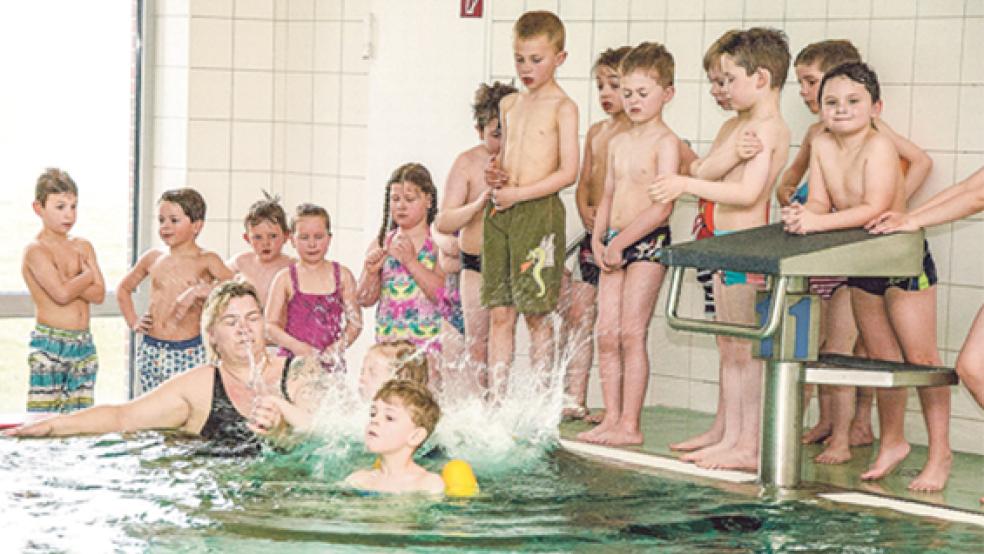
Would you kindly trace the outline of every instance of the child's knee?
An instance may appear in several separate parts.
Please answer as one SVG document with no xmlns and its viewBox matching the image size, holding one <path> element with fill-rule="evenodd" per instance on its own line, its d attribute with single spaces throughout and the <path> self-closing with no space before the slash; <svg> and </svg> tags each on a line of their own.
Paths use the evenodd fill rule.
<svg viewBox="0 0 984 554">
<path fill-rule="evenodd" d="M 621 346 L 621 341 L 619 333 L 613 330 L 607 330 L 603 331 L 599 329 L 596 339 L 597 339 L 597 346 L 600 352 L 605 353 L 618 352 Z"/>
<path fill-rule="evenodd" d="M 636 349 L 644 347 L 647 333 L 645 329 L 639 328 L 623 328 L 620 334 L 620 343 L 623 349 Z"/>
<path fill-rule="evenodd" d="M 516 311 L 512 308 L 507 306 L 493 307 L 490 312 L 490 322 L 492 327 L 499 329 L 506 327 L 513 327 L 516 321 L 517 315 Z"/>
</svg>

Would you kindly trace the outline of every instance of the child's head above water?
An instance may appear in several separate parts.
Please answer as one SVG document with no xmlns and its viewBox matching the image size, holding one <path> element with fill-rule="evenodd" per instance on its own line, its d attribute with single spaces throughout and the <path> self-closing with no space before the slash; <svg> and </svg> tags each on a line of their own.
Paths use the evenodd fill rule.
<svg viewBox="0 0 984 554">
<path fill-rule="evenodd" d="M 412 162 L 400 166 L 392 174 L 386 185 L 383 220 L 377 239 L 380 247 L 384 246 L 386 233 L 397 228 L 410 229 L 424 222 L 429 227 L 434 221 L 437 211 L 437 191 L 429 171 L 419 163 Z"/>
<path fill-rule="evenodd" d="M 620 90 L 620 78 L 619 67 L 622 61 L 632 48 L 627 45 L 616 49 L 609 48 L 602 52 L 596 59 L 592 69 L 599 94 L 599 100 L 604 111 L 609 115 L 615 115 L 622 112 L 622 100 Z"/>
<path fill-rule="evenodd" d="M 730 63 L 744 70 L 746 76 L 752 76 L 755 72 L 763 71 L 767 73 L 769 78 L 768 85 L 771 89 L 781 90 L 786 80 L 790 63 L 790 56 L 787 37 L 783 31 L 777 29 L 757 27 L 735 33 L 721 43 L 721 56 L 722 70 L 725 69 L 725 56 L 729 59 Z"/>
<path fill-rule="evenodd" d="M 282 248 L 290 233 L 285 212 L 278 198 L 264 191 L 264 198 L 253 203 L 250 207 L 244 219 L 244 239 L 249 243 L 260 260 L 265 262 L 276 258 L 281 255 Z"/>
<path fill-rule="evenodd" d="M 206 203 L 200 193 L 193 189 L 186 187 L 187 188 L 174 189 L 166 191 L 162 194 L 157 204 L 168 202 L 174 204 L 181 208 L 182 212 L 194 223 L 205 219 L 206 211 Z"/>
<path fill-rule="evenodd" d="M 553 47 L 555 53 L 564 52 L 566 36 L 564 25 L 554 13 L 547 11 L 530 11 L 523 14 L 515 23 L 513 29 L 513 35 L 514 41 L 523 41 L 536 39 L 541 37 L 546 39 L 549 45 Z"/>
<path fill-rule="evenodd" d="M 430 436 L 440 418 L 440 408 L 430 392 L 424 385 L 406 380 L 390 380 L 384 384 L 374 396 L 370 422 L 367 428 L 366 439 L 366 447 L 371 453 L 386 454 L 407 447 L 413 452 Z"/>
<path fill-rule="evenodd" d="M 398 340 L 393 342 L 376 344 L 368 350 L 365 357 L 359 383 L 360 393 L 363 398 L 373 398 L 383 383 L 393 379 L 408 380 L 427 386 L 429 370 L 426 355 L 408 340 Z"/>
<path fill-rule="evenodd" d="M 76 216 L 77 198 L 78 194 L 76 185 L 68 174 L 56 168 L 49 168 L 38 178 L 35 189 L 35 200 L 33 204 L 34 210 L 41 218 L 45 228 L 59 234 L 67 234 L 75 224 Z"/>
<path fill-rule="evenodd" d="M 802 49 L 797 55 L 794 62 L 794 68 L 800 87 L 800 95 L 812 113 L 819 113 L 818 92 L 818 87 L 825 73 L 837 66 L 845 63 L 861 61 L 860 53 L 854 45 L 848 40 L 826 40 L 810 44 Z"/>
<path fill-rule="evenodd" d="M 501 128 L 499 121 L 499 104 L 502 98 L 518 90 L 511 85 L 496 81 L 491 86 L 483 83 L 476 89 L 473 106 L 473 115 L 480 138 L 492 154 L 497 154 L 500 148 Z"/>
</svg>

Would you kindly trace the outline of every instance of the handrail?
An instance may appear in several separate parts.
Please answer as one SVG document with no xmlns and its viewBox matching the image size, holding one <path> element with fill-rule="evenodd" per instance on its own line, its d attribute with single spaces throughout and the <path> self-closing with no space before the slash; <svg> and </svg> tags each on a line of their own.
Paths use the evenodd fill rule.
<svg viewBox="0 0 984 554">
<path fill-rule="evenodd" d="M 568 242 L 565 252 L 565 261 L 570 259 L 574 255 L 578 252 L 579 245 L 586 236 L 587 236 L 587 232 L 582 232 L 576 239 L 571 242 Z"/>
<path fill-rule="evenodd" d="M 748 339 L 763 339 L 774 335 L 780 323 L 786 292 L 786 287 L 789 277 L 780 275 L 774 288 L 767 319 L 762 326 L 733 323 L 724 323 L 700 319 L 680 317 L 677 314 L 681 293 L 683 277 L 686 267 L 682 266 L 674 266 L 671 276 L 669 295 L 666 307 L 666 315 L 668 324 L 675 329 L 707 334 L 724 335 Z"/>
</svg>

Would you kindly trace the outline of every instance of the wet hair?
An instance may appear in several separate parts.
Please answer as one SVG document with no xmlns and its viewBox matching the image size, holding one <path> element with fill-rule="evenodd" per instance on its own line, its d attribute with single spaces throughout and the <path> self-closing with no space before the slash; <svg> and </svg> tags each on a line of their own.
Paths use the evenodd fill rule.
<svg viewBox="0 0 984 554">
<path fill-rule="evenodd" d="M 880 99 L 880 87 L 877 76 L 873 69 L 867 64 L 860 62 L 850 62 L 838 66 L 825 73 L 820 85 L 818 92 L 818 102 L 821 101 L 825 85 L 832 79 L 838 77 L 845 77 L 852 81 L 863 85 L 870 95 L 872 103 L 877 103 Z"/>
<path fill-rule="evenodd" d="M 199 192 L 191 188 L 187 188 L 174 189 L 166 191 L 161 195 L 158 204 L 162 202 L 170 202 L 179 205 L 192 222 L 201 221 L 205 219 L 206 211 L 206 205 L 204 199 Z"/>
<path fill-rule="evenodd" d="M 326 230 L 331 235 L 331 227 L 329 215 L 325 208 L 312 203 L 302 203 L 296 207 L 294 216 L 292 217 L 290 225 L 290 233 L 296 232 L 297 225 L 301 217 L 322 217 Z"/>
<path fill-rule="evenodd" d="M 436 216 L 438 200 L 436 187 L 433 183 L 430 172 L 422 164 L 411 162 L 400 166 L 392 173 L 386 185 L 384 200 L 384 206 L 383 220 L 377 238 L 377 242 L 380 247 L 384 246 L 385 237 L 388 232 L 396 227 L 396 223 L 390 218 L 390 198 L 391 184 L 409 182 L 415 185 L 425 194 L 430 195 L 432 204 L 427 208 L 426 221 L 428 226 L 432 224 Z"/>
<path fill-rule="evenodd" d="M 266 191 L 262 191 L 264 198 L 253 203 L 250 207 L 244 219 L 244 226 L 247 231 L 251 227 L 267 221 L 279 227 L 285 234 L 289 232 L 289 228 L 285 211 L 279 202 L 279 197 L 272 195 Z"/>
<path fill-rule="evenodd" d="M 429 438 L 441 416 L 440 407 L 426 386 L 409 380 L 394 379 L 384 383 L 374 396 L 374 400 L 379 400 L 390 403 L 395 399 L 400 401 L 407 410 L 413 423 L 419 427 L 424 428 Z"/>
<path fill-rule="evenodd" d="M 596 59 L 592 67 L 592 71 L 596 70 L 600 67 L 607 67 L 617 71 L 622 61 L 625 57 L 633 48 L 629 46 L 625 46 L 615 49 L 609 48 L 600 53 Z"/>
<path fill-rule="evenodd" d="M 722 46 L 727 42 L 733 40 L 734 37 L 743 31 L 737 29 L 733 29 L 725 32 L 709 46 L 703 57 L 703 66 L 705 73 L 710 71 L 712 67 L 719 68 L 720 64 L 720 58 L 722 54 Z"/>
<path fill-rule="evenodd" d="M 253 298 L 262 312 L 262 304 L 254 287 L 243 279 L 233 279 L 222 282 L 211 291 L 206 300 L 201 315 L 201 335 L 205 340 L 205 348 L 212 363 L 218 363 L 219 356 L 215 346 L 211 341 L 210 333 L 218 319 L 224 314 L 231 300 L 235 298 L 249 296 Z"/>
<path fill-rule="evenodd" d="M 48 196 L 52 194 L 71 194 L 78 197 L 78 189 L 73 179 L 65 172 L 57 168 L 47 168 L 37 179 L 35 190 L 35 199 L 43 207 L 45 206 Z"/>
<path fill-rule="evenodd" d="M 628 53 L 622 61 L 619 68 L 620 73 L 624 76 L 636 71 L 644 72 L 655 80 L 661 86 L 665 87 L 672 86 L 674 82 L 674 61 L 673 57 L 662 44 L 654 42 L 642 42 Z"/>
<path fill-rule="evenodd" d="M 370 348 L 369 352 L 378 354 L 390 360 L 388 364 L 393 379 L 412 381 L 426 386 L 429 379 L 429 367 L 425 353 L 408 340 L 402 339 L 385 343 L 378 343 Z"/>
<path fill-rule="evenodd" d="M 746 75 L 750 75 L 760 68 L 768 70 L 770 74 L 770 88 L 781 89 L 787 77 L 790 61 L 790 55 L 787 36 L 783 31 L 771 28 L 756 27 L 737 33 L 732 37 L 721 44 L 721 54 L 726 54 L 732 57 L 735 63 L 746 71 Z"/>
<path fill-rule="evenodd" d="M 515 23 L 513 29 L 513 36 L 515 40 L 526 40 L 535 38 L 539 36 L 545 36 L 551 45 L 559 52 L 563 51 L 565 46 L 565 28 L 558 16 L 548 11 L 530 11 L 523 14 Z"/>
<path fill-rule="evenodd" d="M 473 113 L 473 117 L 479 129 L 483 130 L 488 123 L 499 118 L 499 104 L 502 98 L 518 90 L 512 85 L 495 81 L 491 86 L 484 83 L 483 82 L 475 92 L 474 101 L 472 105 Z"/>
<path fill-rule="evenodd" d="M 850 62 L 860 62 L 862 58 L 858 50 L 849 40 L 839 39 L 825 40 L 809 44 L 798 53 L 794 62 L 794 66 L 817 64 L 821 73 L 825 73 L 836 66 Z"/>
</svg>

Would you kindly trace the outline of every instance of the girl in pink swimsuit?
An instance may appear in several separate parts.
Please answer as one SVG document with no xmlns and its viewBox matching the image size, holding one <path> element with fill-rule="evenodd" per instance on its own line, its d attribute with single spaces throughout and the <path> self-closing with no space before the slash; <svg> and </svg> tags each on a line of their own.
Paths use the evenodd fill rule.
<svg viewBox="0 0 984 554">
<path fill-rule="evenodd" d="M 326 369 L 345 369 L 341 362 L 341 354 L 357 337 L 362 328 L 361 309 L 355 300 L 356 286 L 352 273 L 341 264 L 324 260 L 331 238 L 329 216 L 323 208 L 310 204 L 300 204 L 291 225 L 291 240 L 300 260 L 279 271 L 272 282 L 266 309 L 267 333 L 274 343 L 280 346 L 280 354 L 299 356 L 323 355 Z"/>
</svg>

